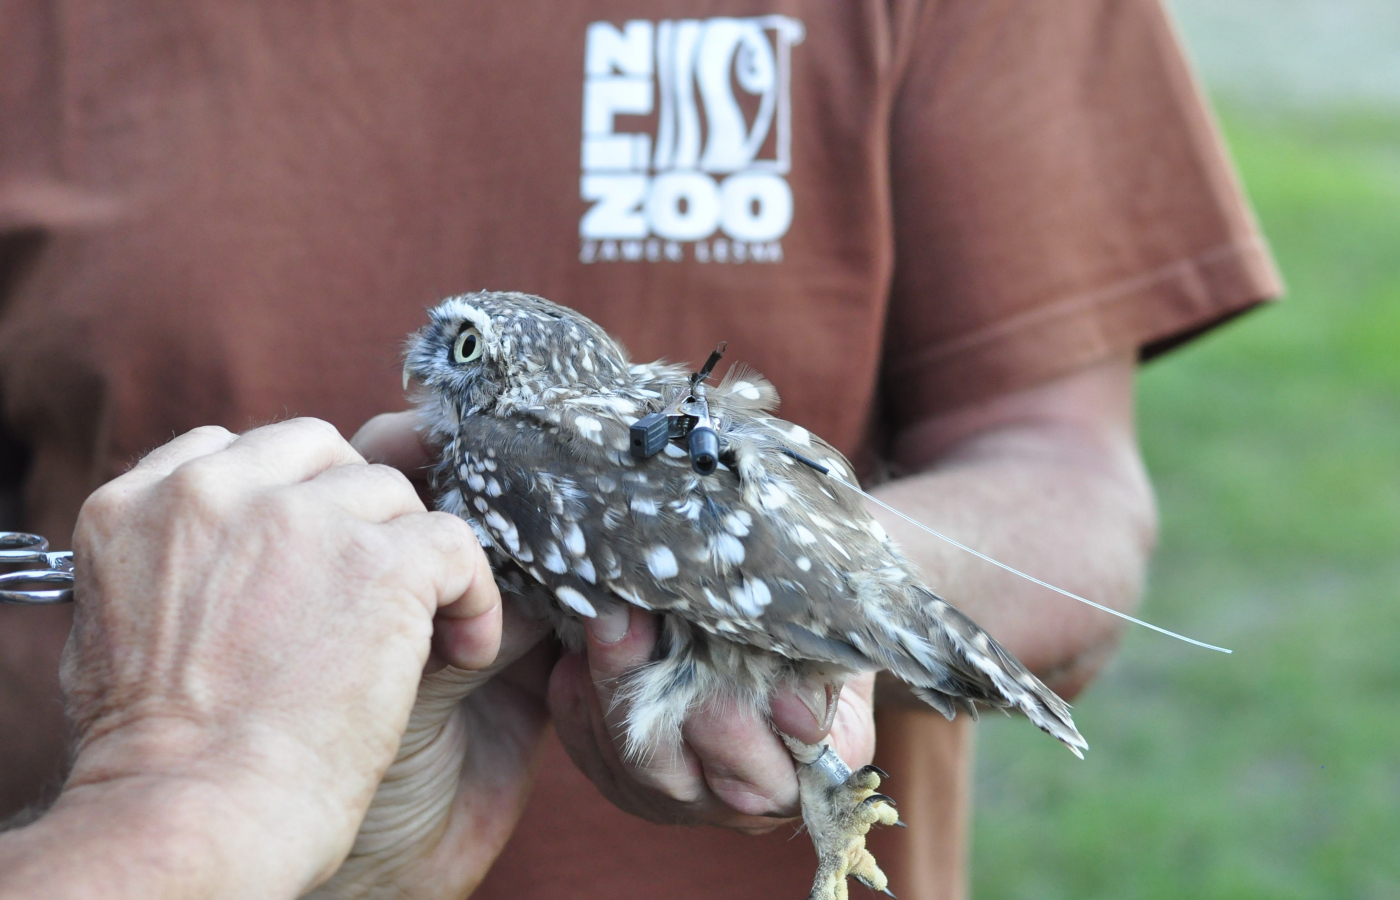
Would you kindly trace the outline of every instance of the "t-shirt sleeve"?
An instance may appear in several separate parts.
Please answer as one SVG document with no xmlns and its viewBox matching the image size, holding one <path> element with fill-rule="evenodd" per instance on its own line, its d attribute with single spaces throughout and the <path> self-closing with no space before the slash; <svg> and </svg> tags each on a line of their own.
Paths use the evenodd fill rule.
<svg viewBox="0 0 1400 900">
<path fill-rule="evenodd" d="M 1063 3 L 1024 3 L 1011 0 L 937 0 L 929 3 L 905 40 L 903 74 L 891 108 L 890 174 L 896 250 L 883 371 L 886 423 L 896 429 L 958 405 L 1038 383 L 1123 352 L 1150 355 L 1280 293 L 1279 278 L 1165 12 L 1155 0 L 1075 0 Z"/>
</svg>

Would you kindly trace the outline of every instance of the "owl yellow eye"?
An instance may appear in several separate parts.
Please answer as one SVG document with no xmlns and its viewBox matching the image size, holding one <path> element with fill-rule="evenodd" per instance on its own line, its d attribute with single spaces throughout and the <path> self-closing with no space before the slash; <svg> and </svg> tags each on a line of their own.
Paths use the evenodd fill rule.
<svg viewBox="0 0 1400 900">
<path fill-rule="evenodd" d="M 467 327 L 458 336 L 453 346 L 452 355 L 453 362 L 460 364 L 473 361 L 480 357 L 483 350 L 480 333 L 476 327 Z"/>
</svg>

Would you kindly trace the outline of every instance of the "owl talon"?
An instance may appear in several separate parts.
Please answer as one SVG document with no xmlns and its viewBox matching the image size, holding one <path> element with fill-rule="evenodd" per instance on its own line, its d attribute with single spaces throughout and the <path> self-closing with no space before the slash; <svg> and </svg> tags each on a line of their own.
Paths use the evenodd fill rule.
<svg viewBox="0 0 1400 900">
<path fill-rule="evenodd" d="M 804 822 L 812 838 L 818 857 L 818 869 L 809 900 L 848 900 L 848 875 L 873 890 L 893 896 L 889 891 L 887 878 L 865 846 L 865 836 L 873 825 L 901 825 L 895 804 L 889 797 L 876 791 L 884 772 L 869 765 L 853 773 L 829 746 L 813 748 L 815 761 L 798 769 Z"/>
<path fill-rule="evenodd" d="M 898 900 L 897 896 L 887 886 L 882 889 L 878 889 L 878 892 L 896 900 Z M 869 882 L 865 879 L 858 876 L 852 876 L 864 886 L 872 890 L 877 890 L 874 885 Z"/>
</svg>

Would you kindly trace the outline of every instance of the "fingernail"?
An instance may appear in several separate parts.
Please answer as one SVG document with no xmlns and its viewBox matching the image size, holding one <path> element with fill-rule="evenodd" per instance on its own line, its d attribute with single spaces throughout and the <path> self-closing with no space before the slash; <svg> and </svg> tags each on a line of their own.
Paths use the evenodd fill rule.
<svg viewBox="0 0 1400 900">
<path fill-rule="evenodd" d="M 597 616 L 590 621 L 588 628 L 594 639 L 601 643 L 612 644 L 619 642 L 627 635 L 630 622 L 630 614 L 627 606 L 620 603 L 613 603 L 599 609 Z"/>
<path fill-rule="evenodd" d="M 471 617 L 455 619 L 444 617 L 435 622 L 435 638 L 444 661 L 456 668 L 475 670 L 486 668 L 494 662 L 499 652 L 501 639 L 501 608 L 498 603 L 484 612 Z"/>
</svg>

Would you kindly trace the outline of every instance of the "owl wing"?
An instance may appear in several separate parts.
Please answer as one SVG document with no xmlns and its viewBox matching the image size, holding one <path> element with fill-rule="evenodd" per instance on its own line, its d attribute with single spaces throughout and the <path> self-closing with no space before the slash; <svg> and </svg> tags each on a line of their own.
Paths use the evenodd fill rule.
<svg viewBox="0 0 1400 900">
<path fill-rule="evenodd" d="M 920 696 L 948 716 L 977 702 L 1022 708 L 1040 726 L 1074 747 L 1082 744 L 1067 706 L 976 624 L 926 588 L 855 494 L 795 457 L 811 460 L 853 483 L 848 462 L 829 445 L 794 424 L 766 416 L 732 415 L 725 436 L 734 452 L 734 464 L 705 477 L 692 472 L 686 453 L 671 445 L 651 459 L 635 460 L 629 454 L 628 420 L 590 407 L 533 409 L 507 418 L 464 418 L 457 436 L 456 480 L 466 507 L 497 548 L 576 613 L 591 618 L 601 605 L 619 599 L 641 608 L 677 616 L 717 638 L 856 671 L 887 669 L 913 685 Z"/>
<path fill-rule="evenodd" d="M 588 409 L 540 409 L 509 418 L 471 417 L 463 420 L 458 436 L 462 457 L 456 477 L 465 504 L 498 548 L 578 613 L 590 616 L 600 601 L 615 597 L 645 609 L 675 614 L 712 634 L 796 658 L 827 661 L 856 669 L 890 668 L 907 671 L 917 660 L 898 648 L 898 632 L 911 629 L 901 608 L 918 581 L 853 494 L 785 453 L 785 449 L 813 459 L 848 479 L 852 477 L 841 454 L 797 426 L 774 418 L 749 418 L 725 433 L 738 452 L 739 464 L 704 477 L 694 473 L 684 452 L 669 444 L 663 453 L 639 462 L 629 455 L 627 422 Z"/>
<path fill-rule="evenodd" d="M 862 668 L 878 666 L 845 641 L 825 644 L 826 636 L 856 628 L 864 619 L 862 604 L 868 592 L 853 589 L 852 573 L 887 567 L 892 578 L 900 566 L 868 526 L 875 524 L 815 472 L 780 454 L 767 461 L 774 469 L 759 489 L 745 489 L 737 471 L 725 467 L 710 477 L 694 474 L 684 453 L 674 446 L 645 461 L 631 458 L 626 421 L 587 409 L 539 409 L 506 418 L 480 416 L 463 419 L 457 435 L 453 475 L 465 508 L 496 547 L 575 610 L 588 616 L 599 600 L 615 597 L 645 609 L 674 613 L 709 632 L 802 658 L 824 658 Z"/>
</svg>

